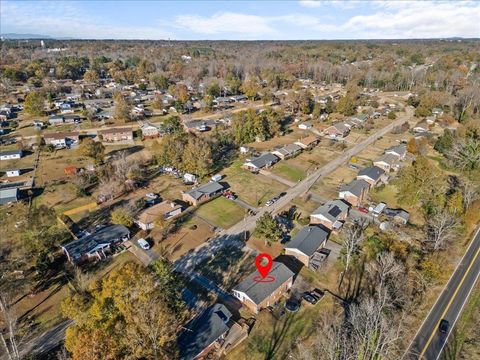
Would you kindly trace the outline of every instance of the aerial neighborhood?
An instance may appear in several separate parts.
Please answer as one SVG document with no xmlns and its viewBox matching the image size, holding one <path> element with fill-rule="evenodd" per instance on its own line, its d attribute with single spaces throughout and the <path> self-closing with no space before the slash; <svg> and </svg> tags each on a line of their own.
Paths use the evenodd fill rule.
<svg viewBox="0 0 480 360">
<path fill-rule="evenodd" d="M 463 254 L 480 219 L 480 113 L 478 41 L 451 42 L 436 40 L 341 42 L 216 42 L 80 40 L 1 40 L 3 59 L 0 65 L 0 209 L 1 215 L 0 282 L 0 329 L 6 354 L 18 352 L 15 340 L 26 334 L 30 347 L 23 351 L 35 354 L 39 336 L 62 326 L 61 341 L 41 351 L 64 352 L 68 359 L 379 359 L 399 359 L 415 343 L 414 334 Z M 352 357 L 328 357 L 317 349 L 334 349 L 333 333 L 342 339 L 335 344 Z M 268 276 L 261 275 L 257 261 L 266 253 L 270 258 Z M 15 311 L 19 315 L 16 329 L 2 321 Z M 369 339 L 364 350 L 378 352 L 360 357 L 360 338 Z M 375 319 L 372 330 L 360 319 Z"/>
</svg>

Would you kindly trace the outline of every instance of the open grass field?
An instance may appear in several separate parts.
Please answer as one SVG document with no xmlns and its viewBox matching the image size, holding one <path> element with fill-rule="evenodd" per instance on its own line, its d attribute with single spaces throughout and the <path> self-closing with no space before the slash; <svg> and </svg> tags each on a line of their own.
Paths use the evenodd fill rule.
<svg viewBox="0 0 480 360">
<path fill-rule="evenodd" d="M 288 180 L 292 182 L 297 182 L 305 178 L 306 172 L 302 169 L 294 165 L 282 161 L 278 163 L 272 168 L 269 171 Z"/>
<path fill-rule="evenodd" d="M 155 246 L 152 247 L 152 251 L 162 255 L 166 256 L 169 261 L 174 261 L 187 252 L 195 248 L 203 243 L 213 236 L 214 234 L 209 226 L 199 219 L 192 216 L 190 219 L 183 223 L 179 230 L 174 233 L 169 235 L 165 240 L 161 241 L 161 231 L 158 229 L 153 229 L 150 235 L 155 242 Z"/>
<path fill-rule="evenodd" d="M 338 168 L 327 176 L 319 179 L 314 185 L 311 189 L 313 193 L 317 194 L 323 198 L 330 199 L 334 199 L 338 197 L 338 191 L 341 184 L 349 182 L 355 178 L 357 173 L 357 170 L 349 168 L 345 165 Z"/>
<path fill-rule="evenodd" d="M 202 205 L 196 210 L 196 214 L 219 227 L 223 229 L 227 229 L 243 219 L 245 214 L 245 210 L 233 201 L 229 200 L 222 196 L 221 196 L 207 203 Z"/>
<path fill-rule="evenodd" d="M 224 180 L 230 185 L 230 189 L 238 195 L 243 200 L 249 204 L 256 207 L 264 203 L 271 198 L 288 189 L 289 187 L 260 174 L 255 175 L 248 171 L 241 169 L 241 165 L 244 163 L 243 158 L 236 161 L 222 172 L 226 177 Z"/>
</svg>

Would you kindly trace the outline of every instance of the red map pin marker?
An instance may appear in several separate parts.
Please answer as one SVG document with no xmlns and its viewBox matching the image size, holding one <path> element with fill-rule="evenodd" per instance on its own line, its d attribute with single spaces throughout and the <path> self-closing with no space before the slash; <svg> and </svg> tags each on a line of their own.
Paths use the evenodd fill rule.
<svg viewBox="0 0 480 360">
<path fill-rule="evenodd" d="M 265 253 L 260 253 L 256 258 L 255 262 L 258 272 L 261 274 L 262 278 L 266 278 L 269 273 L 272 266 L 273 261 L 271 256 L 269 254 Z M 267 259 L 267 263 L 266 265 L 262 265 L 261 261 L 263 258 Z"/>
</svg>

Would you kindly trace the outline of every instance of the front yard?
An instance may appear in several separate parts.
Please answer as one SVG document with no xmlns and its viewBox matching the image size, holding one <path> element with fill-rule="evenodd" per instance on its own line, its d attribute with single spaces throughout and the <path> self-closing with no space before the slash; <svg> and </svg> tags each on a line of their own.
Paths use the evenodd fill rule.
<svg viewBox="0 0 480 360">
<path fill-rule="evenodd" d="M 243 219 L 245 214 L 245 210 L 233 201 L 221 196 L 207 203 L 202 205 L 196 210 L 195 214 L 206 220 L 210 223 L 218 227 L 223 229 L 227 229 L 237 223 Z"/>
</svg>

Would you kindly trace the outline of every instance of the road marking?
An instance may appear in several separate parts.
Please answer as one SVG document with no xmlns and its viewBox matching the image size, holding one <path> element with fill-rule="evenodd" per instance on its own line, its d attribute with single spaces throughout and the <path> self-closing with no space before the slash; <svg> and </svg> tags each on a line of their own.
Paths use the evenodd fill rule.
<svg viewBox="0 0 480 360">
<path fill-rule="evenodd" d="M 415 335 L 412 339 L 401 359 L 403 360 L 404 357 L 408 354 L 410 349 L 411 349 L 413 343 L 419 334 L 426 321 L 427 321 L 433 310 L 436 306 L 444 291 L 445 291 L 454 275 L 462 263 L 464 259 L 468 253 L 475 242 L 475 240 L 478 235 L 480 231 L 480 225 L 472 238 L 472 240 L 467 248 L 467 249 L 455 268 L 450 277 L 431 308 L 430 309 L 427 315 L 424 319 L 422 323 L 419 327 Z"/>
<path fill-rule="evenodd" d="M 465 305 L 471 294 L 471 293 L 475 287 L 475 285 L 477 282 L 480 276 L 480 272 L 479 272 L 473 284 L 463 302 L 459 312 L 458 312 L 453 324 L 450 329 L 445 340 L 442 345 L 438 355 L 437 356 L 436 360 L 438 360 L 439 359 L 451 333 L 458 319 L 462 312 Z"/>
<path fill-rule="evenodd" d="M 459 290 L 463 284 L 467 275 L 468 275 L 480 252 L 480 247 L 479 247 L 463 276 L 448 303 L 442 315 L 436 324 L 429 339 L 428 340 L 421 353 L 420 354 L 419 359 L 422 359 L 432 340 L 437 331 L 440 322 L 448 311 Z"/>
</svg>

